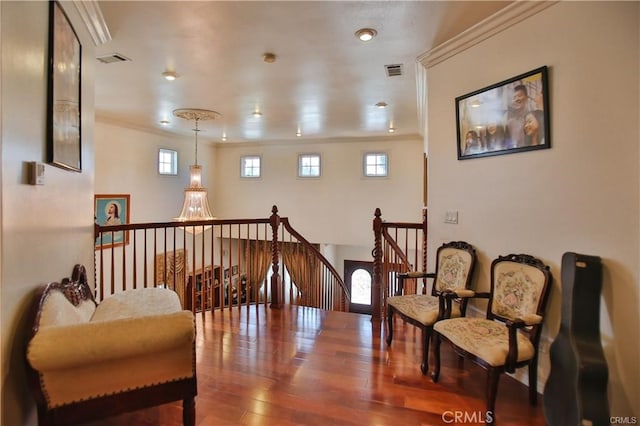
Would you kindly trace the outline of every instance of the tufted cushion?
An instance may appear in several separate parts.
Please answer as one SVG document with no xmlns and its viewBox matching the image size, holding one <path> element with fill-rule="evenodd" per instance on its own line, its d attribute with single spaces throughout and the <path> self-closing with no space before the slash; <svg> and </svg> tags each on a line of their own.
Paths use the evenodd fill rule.
<svg viewBox="0 0 640 426">
<path fill-rule="evenodd" d="M 433 329 L 465 351 L 470 353 L 485 361 L 494 368 L 505 364 L 509 348 L 508 328 L 503 324 L 495 321 L 479 318 L 456 318 L 437 322 Z M 533 345 L 521 332 L 517 332 L 518 353 L 517 362 L 531 359 L 535 353 Z"/>
<path fill-rule="evenodd" d="M 472 255 L 467 251 L 449 247 L 441 249 L 438 254 L 439 263 L 438 266 L 438 273 L 435 284 L 435 288 L 440 291 L 449 290 L 454 290 L 458 288 L 464 288 L 472 259 Z"/>
<path fill-rule="evenodd" d="M 535 267 L 513 262 L 500 262 L 495 265 L 494 274 L 494 296 L 491 310 L 493 314 L 512 319 L 523 318 L 533 314 L 536 314 L 545 282 L 545 277 L 542 271 Z"/>
<path fill-rule="evenodd" d="M 172 290 L 161 288 L 144 288 L 140 289 L 129 290 L 115 294 L 103 300 L 98 306 L 91 320 L 92 322 L 109 321 L 119 319 L 141 317 L 145 316 L 166 314 L 182 310 L 178 295 Z"/>
<path fill-rule="evenodd" d="M 54 326 L 62 326 L 88 322 L 96 309 L 96 306 L 93 300 L 86 300 L 81 302 L 76 306 L 67 298 L 60 289 L 50 291 L 43 304 L 38 326 L 44 328 Z"/>
<path fill-rule="evenodd" d="M 437 319 L 439 311 L 438 302 L 438 298 L 428 295 L 413 294 L 408 295 L 389 297 L 387 300 L 387 304 L 394 307 L 400 314 L 413 319 L 425 325 L 431 325 L 435 323 Z M 460 310 L 458 304 L 454 302 L 452 309 L 452 317 L 460 317 Z"/>
</svg>

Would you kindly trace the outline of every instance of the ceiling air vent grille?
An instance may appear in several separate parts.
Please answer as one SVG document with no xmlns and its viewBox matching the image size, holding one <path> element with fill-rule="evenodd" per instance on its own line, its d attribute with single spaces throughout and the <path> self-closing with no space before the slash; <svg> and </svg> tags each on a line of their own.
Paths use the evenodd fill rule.
<svg viewBox="0 0 640 426">
<path fill-rule="evenodd" d="M 113 53 L 111 54 L 99 57 L 96 59 L 99 61 L 106 64 L 120 62 L 132 61 L 131 60 L 125 56 L 118 53 Z"/>
<path fill-rule="evenodd" d="M 385 67 L 386 73 L 388 77 L 401 76 L 403 75 L 403 69 L 402 64 L 392 64 L 390 65 L 385 65 Z"/>
</svg>

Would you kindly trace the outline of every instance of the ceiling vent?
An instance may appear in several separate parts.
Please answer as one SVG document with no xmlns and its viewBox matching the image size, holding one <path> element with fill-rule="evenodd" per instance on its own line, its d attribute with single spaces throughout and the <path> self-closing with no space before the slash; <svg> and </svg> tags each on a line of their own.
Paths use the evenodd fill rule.
<svg viewBox="0 0 640 426">
<path fill-rule="evenodd" d="M 404 75 L 403 74 L 402 64 L 392 64 L 390 65 L 385 65 L 385 67 L 386 73 L 388 77 L 400 76 Z"/>
<path fill-rule="evenodd" d="M 112 63 L 121 62 L 131 61 L 131 59 L 125 56 L 118 53 L 113 53 L 111 54 L 99 57 L 96 59 L 99 61 L 106 64 Z"/>
</svg>

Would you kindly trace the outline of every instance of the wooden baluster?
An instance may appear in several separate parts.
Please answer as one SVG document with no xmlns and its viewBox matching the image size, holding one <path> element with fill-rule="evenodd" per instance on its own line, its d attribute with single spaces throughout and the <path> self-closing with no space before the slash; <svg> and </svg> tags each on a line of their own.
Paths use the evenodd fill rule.
<svg viewBox="0 0 640 426">
<path fill-rule="evenodd" d="M 215 236 L 215 226 L 212 226 L 211 230 L 210 249 L 210 256 L 209 263 L 211 267 L 210 287 L 208 295 L 209 300 L 208 302 L 211 309 L 212 316 L 215 315 L 215 310 L 216 306 L 215 304 L 216 280 L 215 252 L 215 242 L 214 244 Z"/>
<path fill-rule="evenodd" d="M 422 271 L 427 272 L 427 210 L 426 206 L 423 210 L 422 233 Z M 422 290 L 422 294 L 427 294 L 427 282 L 426 278 L 423 278 Z"/>
<path fill-rule="evenodd" d="M 148 265 L 147 258 L 147 230 L 146 227 L 143 231 L 144 238 L 143 241 L 143 260 L 144 258 L 143 267 L 143 287 L 147 288 L 148 284 L 148 270 L 147 263 Z"/>
</svg>

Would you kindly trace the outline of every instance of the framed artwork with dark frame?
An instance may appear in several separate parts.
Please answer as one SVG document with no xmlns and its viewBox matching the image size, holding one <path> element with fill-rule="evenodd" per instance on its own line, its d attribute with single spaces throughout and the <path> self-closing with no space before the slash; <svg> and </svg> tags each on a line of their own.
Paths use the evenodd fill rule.
<svg viewBox="0 0 640 426">
<path fill-rule="evenodd" d="M 103 226 L 122 225 L 130 223 L 130 194 L 95 194 L 94 198 L 95 214 L 96 223 Z M 96 250 L 101 247 L 108 248 L 125 245 L 129 245 L 129 231 L 118 231 L 108 232 L 102 232 L 102 236 L 97 237 L 95 243 Z"/>
<path fill-rule="evenodd" d="M 81 54 L 82 48 L 78 37 L 70 21 L 58 1 L 51 1 L 49 8 L 49 43 L 48 76 L 47 123 L 47 162 L 62 168 L 78 172 L 82 171 L 81 156 Z"/>
<path fill-rule="evenodd" d="M 543 66 L 523 74 L 456 98 L 457 148 L 458 160 L 506 154 L 517 152 L 550 148 L 548 78 L 547 66 Z"/>
</svg>

